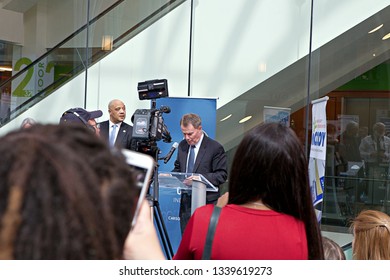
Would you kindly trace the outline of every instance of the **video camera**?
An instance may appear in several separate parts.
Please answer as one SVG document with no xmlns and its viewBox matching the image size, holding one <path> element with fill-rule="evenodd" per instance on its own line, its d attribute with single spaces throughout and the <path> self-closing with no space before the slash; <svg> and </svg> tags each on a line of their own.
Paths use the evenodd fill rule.
<svg viewBox="0 0 390 280">
<path fill-rule="evenodd" d="M 133 132 L 132 137 L 134 142 L 134 150 L 141 152 L 150 154 L 154 157 L 157 150 L 156 143 L 158 141 L 163 140 L 163 142 L 170 143 L 172 139 L 167 127 L 164 123 L 163 113 L 170 113 L 171 109 L 167 106 L 162 106 L 158 109 L 156 109 L 156 98 L 168 97 L 168 87 L 166 78 L 161 80 L 152 80 L 138 83 L 138 92 L 140 100 L 152 100 L 152 109 L 137 109 L 134 113 L 132 118 L 133 126 Z"/>
<path fill-rule="evenodd" d="M 154 109 L 137 109 L 134 114 L 133 129 L 133 139 L 145 140 L 152 141 L 158 141 L 163 140 L 163 142 L 170 143 L 171 141 L 171 136 L 164 122 L 162 115 L 164 113 L 169 113 L 171 109 L 167 106 L 161 106 L 160 110 Z"/>
</svg>

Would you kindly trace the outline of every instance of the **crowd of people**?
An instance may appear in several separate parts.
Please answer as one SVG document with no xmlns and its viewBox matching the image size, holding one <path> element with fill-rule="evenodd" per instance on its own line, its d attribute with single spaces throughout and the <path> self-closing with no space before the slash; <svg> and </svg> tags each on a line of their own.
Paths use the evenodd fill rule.
<svg viewBox="0 0 390 280">
<path fill-rule="evenodd" d="M 364 161 L 368 165 L 374 166 L 383 163 L 388 163 L 390 158 L 390 138 L 386 134 L 386 125 L 381 122 L 376 122 L 372 127 L 372 133 L 368 134 L 368 128 L 364 127 L 360 128 L 358 123 L 354 121 L 351 121 L 346 124 L 344 131 L 339 135 L 334 131 L 334 133 L 328 135 L 328 144 L 335 147 L 335 158 L 339 164 L 343 165 L 343 168 L 339 168 L 339 171 L 347 171 L 348 167 L 347 162 L 360 162 Z"/>
<path fill-rule="evenodd" d="M 150 205 L 146 200 L 142 205 L 137 222 L 132 229 L 130 224 L 136 203 L 134 199 L 136 190 L 134 175 L 120 152 L 122 148 L 131 149 L 132 125 L 125 123 L 126 109 L 122 101 L 115 99 L 108 104 L 109 120 L 97 124 L 96 119 L 103 115 L 102 110 L 88 111 L 82 108 L 71 108 L 62 114 L 58 125 L 42 125 L 30 118 L 25 120 L 19 129 L 0 137 L 0 152 L 3 157 L 0 166 L 0 259 L 149 259 L 160 260 L 165 259 L 152 218 Z M 214 208 L 219 207 L 221 211 L 212 244 L 211 259 L 318 259 L 346 259 L 344 253 L 338 244 L 322 235 L 312 202 L 308 174 L 308 163 L 302 145 L 292 129 L 278 123 L 268 123 L 258 125 L 245 134 L 236 151 L 229 174 L 227 172 L 227 159 L 222 145 L 207 136 L 202 129 L 200 116 L 191 113 L 181 117 L 180 126 L 184 138 L 179 146 L 174 171 L 200 173 L 217 186 L 229 179 L 228 192 L 218 199 L 214 198 L 207 204 L 196 209 L 183 228 L 184 232 L 178 249 L 173 260 L 193 260 L 202 259 L 209 222 Z M 361 212 L 351 223 L 353 238 L 353 259 L 390 259 L 390 217 L 381 211 L 367 210 Z M 353 122 L 347 129 L 342 139 L 350 144 L 345 150 L 357 149 L 356 137 L 358 128 Z M 376 124 L 371 145 L 386 148 L 387 143 L 380 124 Z M 359 143 L 360 148 L 370 141 L 365 138 Z"/>
</svg>

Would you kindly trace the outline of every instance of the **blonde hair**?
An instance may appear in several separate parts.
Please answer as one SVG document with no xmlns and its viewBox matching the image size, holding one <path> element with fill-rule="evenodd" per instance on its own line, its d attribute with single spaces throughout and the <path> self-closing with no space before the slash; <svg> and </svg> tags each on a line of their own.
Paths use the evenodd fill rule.
<svg viewBox="0 0 390 280">
<path fill-rule="evenodd" d="M 390 217 L 385 213 L 374 210 L 364 210 L 354 219 L 351 225 L 351 229 L 354 235 L 353 246 L 353 259 L 358 260 L 390 260 Z"/>
</svg>

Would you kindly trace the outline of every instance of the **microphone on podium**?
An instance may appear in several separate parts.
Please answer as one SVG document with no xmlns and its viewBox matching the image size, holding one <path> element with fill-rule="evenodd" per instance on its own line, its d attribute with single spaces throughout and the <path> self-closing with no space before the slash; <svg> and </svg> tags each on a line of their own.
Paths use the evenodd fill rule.
<svg viewBox="0 0 390 280">
<path fill-rule="evenodd" d="M 179 144 L 176 141 L 172 146 L 170 150 L 164 159 L 164 163 L 166 164 L 170 159 L 175 151 Z"/>
</svg>

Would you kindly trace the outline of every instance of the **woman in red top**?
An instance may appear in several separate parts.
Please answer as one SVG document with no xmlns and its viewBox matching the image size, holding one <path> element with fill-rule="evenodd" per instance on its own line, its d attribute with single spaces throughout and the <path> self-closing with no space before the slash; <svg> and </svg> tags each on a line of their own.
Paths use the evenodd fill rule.
<svg viewBox="0 0 390 280">
<path fill-rule="evenodd" d="M 308 180 L 308 164 L 302 147 L 294 132 L 282 124 L 270 123 L 255 127 L 245 135 L 236 152 L 231 169 L 229 181 L 229 196 L 228 205 L 223 208 L 215 232 L 211 256 L 212 259 L 323 259 L 323 253 L 320 229 L 314 212 Z M 201 259 L 208 226 L 213 206 L 207 205 L 197 209 L 192 216 L 186 228 L 180 245 L 173 259 Z"/>
</svg>

